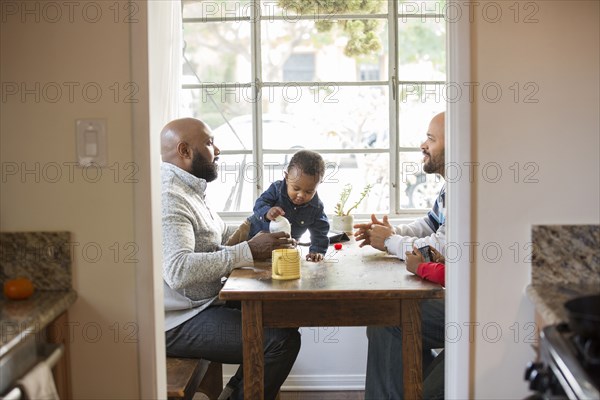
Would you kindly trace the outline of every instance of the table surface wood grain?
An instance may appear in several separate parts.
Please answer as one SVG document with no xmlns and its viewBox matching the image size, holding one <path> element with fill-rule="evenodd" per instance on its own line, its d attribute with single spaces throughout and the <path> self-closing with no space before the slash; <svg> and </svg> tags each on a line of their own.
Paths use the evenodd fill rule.
<svg viewBox="0 0 600 400">
<path fill-rule="evenodd" d="M 425 299 L 444 298 L 444 290 L 441 286 L 421 279 L 406 270 L 404 263 L 397 258 L 367 246 L 361 249 L 354 241 L 346 242 L 340 251 L 330 248 L 324 260 L 318 263 L 302 261 L 300 279 L 284 281 L 271 279 L 271 261 L 256 262 L 254 266 L 233 270 L 220 293 L 220 298 L 224 300 L 241 301 L 244 345 L 244 394 L 246 399 L 262 399 L 264 395 L 263 386 L 264 372 L 263 327 L 340 326 L 361 326 L 378 325 L 403 327 L 403 360 L 407 367 L 403 369 L 405 398 L 422 399 L 421 322 L 419 301 Z M 302 248 L 304 257 L 307 248 Z"/>
<path fill-rule="evenodd" d="M 361 248 L 353 242 L 344 242 L 344 246 L 339 252 L 330 247 L 325 259 L 318 263 L 302 260 L 301 271 L 301 278 L 293 280 L 271 280 L 271 267 L 270 260 L 263 262 L 256 262 L 254 266 L 234 270 L 228 279 L 220 293 L 220 298 L 226 300 L 268 300 L 335 299 L 344 298 L 348 299 L 391 298 L 443 298 L 444 290 L 440 285 L 426 281 L 407 271 L 404 262 L 395 257 L 368 246 Z M 302 259 L 306 253 L 306 248 L 301 248 L 303 252 Z"/>
</svg>

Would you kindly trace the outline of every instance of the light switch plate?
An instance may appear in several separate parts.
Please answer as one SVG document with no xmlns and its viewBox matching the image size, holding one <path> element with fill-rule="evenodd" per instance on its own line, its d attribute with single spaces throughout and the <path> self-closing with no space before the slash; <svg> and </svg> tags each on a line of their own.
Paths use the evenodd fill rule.
<svg viewBox="0 0 600 400">
<path fill-rule="evenodd" d="M 106 167 L 108 162 L 107 157 L 107 128 L 105 119 L 78 119 L 76 122 L 76 139 L 78 164 L 82 167 L 87 167 L 93 165 L 97 167 Z"/>
</svg>

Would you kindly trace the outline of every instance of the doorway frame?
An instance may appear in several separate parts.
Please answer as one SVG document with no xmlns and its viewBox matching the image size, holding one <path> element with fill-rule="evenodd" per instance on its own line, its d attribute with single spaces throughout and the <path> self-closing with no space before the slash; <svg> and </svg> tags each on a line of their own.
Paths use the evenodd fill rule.
<svg viewBox="0 0 600 400">
<path fill-rule="evenodd" d="M 139 83 L 139 102 L 132 105 L 133 117 L 132 133 L 133 137 L 134 161 L 139 168 L 139 182 L 134 185 L 134 225 L 136 241 L 141 250 L 136 268 L 136 300 L 138 327 L 139 392 L 141 398 L 164 398 L 166 394 L 166 370 L 164 342 L 164 327 L 161 253 L 162 237 L 160 214 L 160 160 L 157 142 L 152 134 L 158 128 L 152 122 L 152 84 L 150 67 L 149 32 L 154 27 L 153 2 L 142 0 L 130 0 L 137 5 L 139 20 L 146 23 L 131 24 L 131 75 L 133 81 Z M 472 266 L 462 250 L 463 257 L 448 258 L 446 300 L 446 359 L 445 378 L 446 398 L 471 398 L 473 376 L 471 346 L 467 335 L 460 334 L 460 340 L 455 340 L 455 332 L 467 331 L 472 313 Z M 464 170 L 472 160 L 471 105 L 468 96 L 461 96 L 447 103 L 446 134 L 446 164 Z M 471 215 L 472 189 L 466 174 L 461 173 L 462 179 L 449 179 L 447 183 L 447 242 L 460 249 L 471 242 L 473 222 Z M 460 85 L 471 81 L 471 27 L 467 12 L 455 20 L 446 19 L 447 33 L 447 82 Z M 448 0 L 447 7 L 461 9 L 460 3 L 456 0 Z"/>
<path fill-rule="evenodd" d="M 447 236 L 445 327 L 446 340 L 445 379 L 445 397 L 449 399 L 472 398 L 473 388 L 473 367 L 472 349 L 469 337 L 469 330 L 472 313 L 471 301 L 474 290 L 471 277 L 473 272 L 469 255 L 469 245 L 472 241 L 472 231 L 474 224 L 472 217 L 472 187 L 467 170 L 472 160 L 471 105 L 470 96 L 463 94 L 447 102 L 446 134 L 447 222 Z M 469 13 L 462 12 L 455 20 L 451 20 L 446 15 L 447 39 L 447 89 L 454 85 L 465 89 L 465 83 L 471 82 L 471 26 Z M 449 0 L 447 6 L 462 11 L 461 4 L 456 0 Z M 459 251 L 449 254 L 453 248 Z M 449 173 L 451 169 L 456 173 Z"/>
</svg>

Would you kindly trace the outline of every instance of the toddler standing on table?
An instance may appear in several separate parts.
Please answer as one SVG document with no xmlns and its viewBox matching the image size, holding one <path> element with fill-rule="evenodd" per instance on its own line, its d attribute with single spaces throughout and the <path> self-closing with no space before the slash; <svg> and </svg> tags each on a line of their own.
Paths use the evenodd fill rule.
<svg viewBox="0 0 600 400">
<path fill-rule="evenodd" d="M 324 210 L 324 206 L 317 193 L 317 188 L 325 175 L 325 164 L 322 158 L 318 153 L 308 150 L 301 150 L 294 154 L 284 174 L 284 179 L 273 182 L 267 190 L 257 199 L 253 210 L 254 214 L 247 219 L 250 224 L 249 238 L 261 231 L 269 231 L 269 223 L 281 215 L 288 219 L 291 225 L 291 237 L 297 240 L 308 230 L 311 236 L 311 242 L 306 259 L 317 262 L 322 260 L 329 244 L 328 234 L 329 230 L 329 222 Z"/>
</svg>

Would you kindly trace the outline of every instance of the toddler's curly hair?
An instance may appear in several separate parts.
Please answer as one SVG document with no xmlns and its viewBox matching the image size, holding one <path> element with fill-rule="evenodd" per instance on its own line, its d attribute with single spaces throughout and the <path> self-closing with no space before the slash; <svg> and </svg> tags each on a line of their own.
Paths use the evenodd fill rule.
<svg viewBox="0 0 600 400">
<path fill-rule="evenodd" d="M 303 173 L 307 175 L 316 177 L 319 181 L 322 180 L 325 174 L 325 164 L 321 155 L 311 150 L 300 150 L 294 154 L 289 163 L 286 171 L 290 172 L 292 168 L 297 168 Z"/>
</svg>

